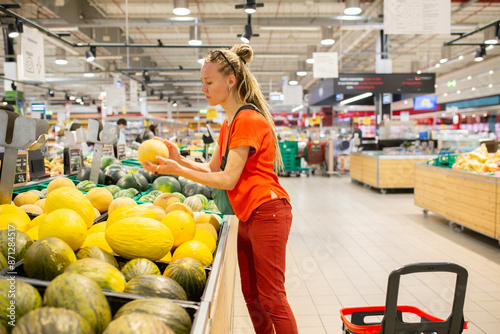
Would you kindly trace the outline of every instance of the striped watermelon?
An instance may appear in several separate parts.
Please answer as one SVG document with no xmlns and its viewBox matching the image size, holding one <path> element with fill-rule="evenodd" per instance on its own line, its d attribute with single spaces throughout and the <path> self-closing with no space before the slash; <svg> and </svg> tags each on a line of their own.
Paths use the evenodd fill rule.
<svg viewBox="0 0 500 334">
<path fill-rule="evenodd" d="M 12 334 L 38 334 L 42 333 L 61 334 L 66 334 L 70 333 L 75 334 L 95 334 L 88 322 L 84 318 L 74 311 L 69 309 L 50 307 L 42 307 L 28 313 L 16 322 L 16 327 L 13 329 Z"/>
<path fill-rule="evenodd" d="M 114 196 L 117 192 L 121 190 L 121 188 L 115 185 L 110 185 L 106 186 L 106 190 L 107 188 L 115 198 L 117 196 Z"/>
<path fill-rule="evenodd" d="M 76 185 L 76 189 L 77 189 L 83 192 L 87 192 L 94 188 L 98 187 L 97 186 L 96 184 L 89 180 L 84 180 L 86 181 L 82 181 Z"/>
<path fill-rule="evenodd" d="M 187 300 L 187 296 L 182 286 L 172 279 L 168 277 L 159 275 L 142 275 L 134 278 L 129 281 L 126 286 L 124 292 L 137 294 L 147 296 L 182 300 Z"/>
<path fill-rule="evenodd" d="M 183 202 L 183 204 L 188 205 L 193 211 L 193 212 L 197 211 L 201 211 L 203 209 L 203 205 L 200 199 L 197 197 L 193 195 L 186 198 Z"/>
<path fill-rule="evenodd" d="M 194 196 L 200 199 L 202 203 L 203 209 L 206 210 L 208 205 L 208 201 L 207 197 L 202 194 L 195 194 Z"/>
<path fill-rule="evenodd" d="M 132 313 L 149 314 L 157 317 L 177 334 L 189 334 L 191 330 L 192 324 L 191 318 L 185 309 L 178 305 L 164 298 L 149 298 L 147 299 L 140 299 L 132 301 L 126 304 L 119 309 L 114 318 L 116 319 L 122 316 Z"/>
<path fill-rule="evenodd" d="M 125 264 L 121 270 L 122 273 L 127 281 L 129 281 L 135 277 L 142 275 L 152 274 L 161 275 L 161 273 L 159 269 L 155 263 L 147 259 L 143 258 L 135 258 Z"/>
<path fill-rule="evenodd" d="M 206 272 L 200 262 L 194 259 L 186 257 L 177 260 L 170 263 L 162 274 L 173 279 L 183 287 L 187 295 L 189 301 L 199 301 L 204 291 L 206 283 Z"/>
<path fill-rule="evenodd" d="M 15 313 L 15 319 L 19 319 L 32 310 L 42 307 L 42 299 L 38 291 L 31 285 L 21 280 L 3 279 L 0 282 L 0 324 L 10 331 L 14 328 L 9 323 L 13 319 L 9 317 L 10 313 L 10 309 L 13 309 Z M 13 308 L 12 306 L 12 301 L 16 302 Z M 11 284 L 15 285 L 11 288 Z"/>
<path fill-rule="evenodd" d="M 172 194 L 179 198 L 180 202 L 183 203 L 186 198 L 182 193 L 178 192 L 176 192 L 172 193 Z"/>
<path fill-rule="evenodd" d="M 79 274 L 63 273 L 50 282 L 46 290 L 43 299 L 44 306 L 50 306 L 68 309 L 76 312 L 86 320 L 97 334 L 102 333 L 111 320 L 111 314 L 110 307 L 107 300 L 98 284 L 91 279 Z"/>
<path fill-rule="evenodd" d="M 24 258 L 24 269 L 28 277 L 44 280 L 51 280 L 63 273 L 66 267 L 73 262 L 76 261 L 76 256 L 72 249 L 63 241 L 54 237 L 50 237 L 39 240 L 32 245 L 27 251 Z"/>
<path fill-rule="evenodd" d="M 83 275 L 93 280 L 103 289 L 112 290 L 118 292 L 124 292 L 126 281 L 124 275 L 114 266 L 102 260 L 91 258 L 87 258 L 78 260 L 69 265 L 65 270 L 65 273 L 71 273 Z"/>
</svg>

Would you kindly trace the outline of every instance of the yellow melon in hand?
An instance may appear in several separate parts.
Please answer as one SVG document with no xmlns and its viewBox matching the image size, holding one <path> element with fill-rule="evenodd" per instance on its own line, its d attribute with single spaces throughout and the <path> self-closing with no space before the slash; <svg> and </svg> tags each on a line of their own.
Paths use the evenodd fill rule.
<svg viewBox="0 0 500 334">
<path fill-rule="evenodd" d="M 65 187 L 69 187 L 76 188 L 74 182 L 70 179 L 66 177 L 58 177 L 50 182 L 47 187 L 47 194 L 49 194 L 54 190 L 58 188 Z"/>
<path fill-rule="evenodd" d="M 25 193 L 18 194 L 14 199 L 14 204 L 19 207 L 20 207 L 27 204 L 33 204 L 39 200 L 40 198 L 35 193 L 31 192 L 23 192 Z"/>
<path fill-rule="evenodd" d="M 92 204 L 94 208 L 96 208 L 101 213 L 108 211 L 109 206 L 113 200 L 113 196 L 109 190 L 103 187 L 97 187 L 92 189 L 87 192 L 86 196 Z"/>
<path fill-rule="evenodd" d="M 50 237 L 55 237 L 65 242 L 70 246 L 72 250 L 76 250 L 82 246 L 87 236 L 87 225 L 81 216 L 76 212 L 70 209 L 62 208 L 48 213 L 44 220 L 39 224 L 38 237 L 42 239 Z"/>
<path fill-rule="evenodd" d="M 154 139 L 150 139 L 143 142 L 139 147 L 137 153 L 138 159 L 142 165 L 146 160 L 148 160 L 156 164 L 158 163 L 155 156 L 160 156 L 165 158 L 169 158 L 169 153 L 168 148 L 163 142 Z"/>
<path fill-rule="evenodd" d="M 82 217 L 88 228 L 94 223 L 94 208 L 86 196 L 81 192 L 75 188 L 67 187 L 62 187 L 53 190 L 48 196 L 45 203 L 45 212 L 50 213 L 56 210 L 64 208 L 73 210 Z"/>
<path fill-rule="evenodd" d="M 176 247 L 187 241 L 192 240 L 195 234 L 196 230 L 196 225 L 192 216 L 185 212 L 180 210 L 176 210 L 167 214 L 161 221 L 165 225 L 170 229 L 174 238 L 174 247 Z"/>
</svg>

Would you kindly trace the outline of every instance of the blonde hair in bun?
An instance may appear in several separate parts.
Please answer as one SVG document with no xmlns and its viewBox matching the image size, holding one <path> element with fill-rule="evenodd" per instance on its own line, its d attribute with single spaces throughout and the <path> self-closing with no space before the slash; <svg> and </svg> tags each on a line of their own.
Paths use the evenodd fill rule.
<svg viewBox="0 0 500 334">
<path fill-rule="evenodd" d="M 228 50 L 216 50 L 209 53 L 205 58 L 205 63 L 219 63 L 219 71 L 227 76 L 235 74 L 236 80 L 236 90 L 241 100 L 244 104 L 250 104 L 255 106 L 263 115 L 269 124 L 273 132 L 275 152 L 274 155 L 274 162 L 275 168 L 279 171 L 284 169 L 283 163 L 279 147 L 279 142 L 277 136 L 278 131 L 274 124 L 274 120 L 268 108 L 270 107 L 261 91 L 257 81 L 247 66 L 253 59 L 253 51 L 250 45 L 246 44 L 239 44 L 232 47 Z M 225 57 L 219 56 L 221 52 Z"/>
</svg>

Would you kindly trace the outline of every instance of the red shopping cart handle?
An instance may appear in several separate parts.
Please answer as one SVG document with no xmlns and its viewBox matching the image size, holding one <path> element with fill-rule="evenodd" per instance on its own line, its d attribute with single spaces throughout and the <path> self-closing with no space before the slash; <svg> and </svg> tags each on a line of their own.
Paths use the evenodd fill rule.
<svg viewBox="0 0 500 334">
<path fill-rule="evenodd" d="M 345 317 L 354 313 L 360 313 L 367 312 L 365 313 L 381 312 L 378 314 L 383 315 L 385 310 L 385 306 L 366 306 L 364 307 L 360 307 L 344 308 L 340 310 L 341 315 L 340 316 L 342 321 L 347 328 L 352 332 L 358 334 L 381 334 L 381 324 L 375 324 L 365 325 L 363 326 L 353 324 Z M 433 322 L 444 322 L 444 320 L 431 315 L 423 311 L 418 308 L 413 306 L 403 305 L 398 305 L 396 310 L 406 313 L 412 313 L 420 317 L 423 317 Z M 464 321 L 464 329 L 468 329 L 467 328 L 468 321 Z"/>
</svg>

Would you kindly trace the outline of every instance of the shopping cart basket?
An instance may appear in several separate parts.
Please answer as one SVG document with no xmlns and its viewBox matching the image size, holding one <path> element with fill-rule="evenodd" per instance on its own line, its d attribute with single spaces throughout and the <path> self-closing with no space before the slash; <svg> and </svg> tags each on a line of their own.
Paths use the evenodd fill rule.
<svg viewBox="0 0 500 334">
<path fill-rule="evenodd" d="M 389 275 L 385 307 L 383 306 L 375 306 L 344 308 L 340 312 L 343 323 L 343 334 L 419 334 L 423 333 L 428 334 L 458 334 L 463 332 L 463 329 L 467 329 L 467 322 L 464 321 L 463 310 L 468 274 L 466 269 L 458 265 L 451 263 L 418 263 L 406 265 L 395 270 Z M 457 274 L 452 311 L 448 318 L 444 320 L 428 314 L 416 307 L 403 305 L 399 306 L 397 304 L 400 281 L 401 276 L 404 275 L 424 272 L 449 272 Z M 420 317 L 420 322 L 403 322 L 403 313 L 415 315 Z M 380 323 L 366 322 L 366 317 L 383 316 Z M 350 321 L 346 318 L 350 316 Z"/>
</svg>

